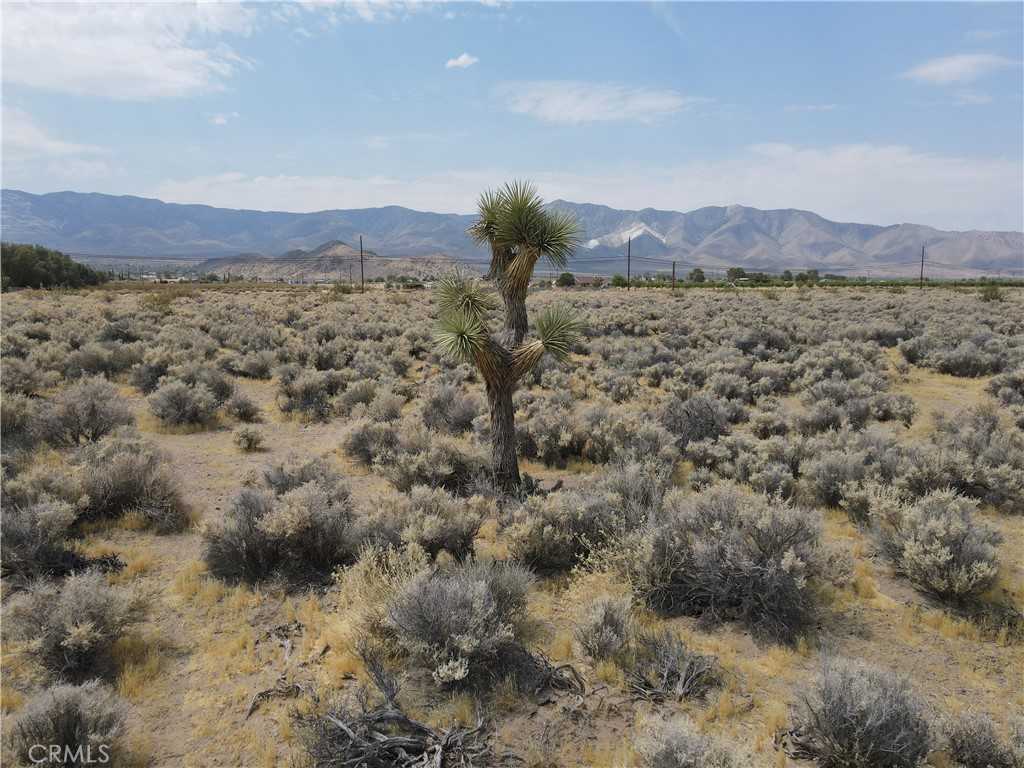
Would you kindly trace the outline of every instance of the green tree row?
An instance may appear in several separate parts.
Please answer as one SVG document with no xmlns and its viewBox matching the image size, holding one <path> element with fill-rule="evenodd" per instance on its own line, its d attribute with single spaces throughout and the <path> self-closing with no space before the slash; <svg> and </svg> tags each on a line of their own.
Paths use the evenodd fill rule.
<svg viewBox="0 0 1024 768">
<path fill-rule="evenodd" d="M 108 280 L 108 275 L 73 261 L 63 253 L 37 245 L 22 244 L 3 242 L 0 246 L 0 278 L 3 290 L 22 287 L 37 288 L 64 287 L 75 288 L 99 284 Z"/>
</svg>

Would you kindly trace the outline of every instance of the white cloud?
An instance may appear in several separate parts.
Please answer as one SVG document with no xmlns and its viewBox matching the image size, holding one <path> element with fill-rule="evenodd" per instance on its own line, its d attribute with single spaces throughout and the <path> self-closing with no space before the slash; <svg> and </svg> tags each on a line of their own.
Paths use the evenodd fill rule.
<svg viewBox="0 0 1024 768">
<path fill-rule="evenodd" d="M 240 116 L 238 112 L 234 112 L 222 113 L 218 113 L 211 116 L 209 120 L 210 123 L 216 126 L 222 126 L 226 125 L 231 121 L 238 118 Z"/>
<path fill-rule="evenodd" d="M 471 55 L 468 53 L 464 52 L 457 57 L 447 60 L 445 67 L 447 69 L 465 69 L 470 67 L 479 62 L 479 58 Z"/>
<path fill-rule="evenodd" d="M 694 104 L 710 101 L 710 99 L 687 97 L 673 90 L 632 87 L 617 84 L 574 81 L 507 82 L 495 88 L 495 94 L 510 112 L 530 115 L 544 121 L 560 123 L 577 123 L 603 121 L 631 121 L 650 122 L 660 117 L 676 113 Z"/>
<path fill-rule="evenodd" d="M 797 105 L 788 105 L 783 109 L 787 112 L 826 112 L 833 111 L 839 108 L 839 105 L 835 104 L 799 104 Z"/>
<path fill-rule="evenodd" d="M 1020 63 L 999 55 L 984 53 L 974 53 L 972 54 L 960 54 L 929 60 L 903 73 L 902 77 L 924 83 L 936 85 L 945 85 L 973 82 L 990 73 L 1013 66 L 1019 66 Z"/>
<path fill-rule="evenodd" d="M 237 70 L 249 64 L 221 39 L 226 35 L 248 35 L 255 19 L 249 6 L 238 3 L 93 3 L 91 4 L 61 3 L 11 3 L 4 6 L 3 45 L 4 49 L 3 78 L 7 82 L 53 91 L 123 100 L 143 101 L 186 96 L 220 89 Z"/>
<path fill-rule="evenodd" d="M 658 168 L 633 168 L 607 173 L 582 174 L 499 167 L 416 177 L 257 176 L 235 173 L 165 182 L 148 193 L 169 201 L 276 210 L 304 211 L 397 204 L 423 210 L 446 212 L 471 212 L 480 191 L 513 178 L 533 178 L 548 199 L 560 198 L 637 209 L 650 206 L 663 209 L 688 210 L 707 205 L 743 204 L 763 208 L 804 208 L 835 220 L 883 224 L 914 222 L 946 229 L 1024 229 L 1020 163 L 1009 159 L 963 157 L 922 153 L 904 146 L 855 145 L 807 149 L 784 144 L 762 144 L 749 147 L 731 157 Z"/>
<path fill-rule="evenodd" d="M 4 106 L 2 114 L 3 153 L 5 160 L 25 160 L 43 157 L 61 157 L 106 154 L 105 150 L 101 147 L 65 141 L 51 135 L 43 127 L 39 126 L 29 114 L 18 108 Z"/>
</svg>

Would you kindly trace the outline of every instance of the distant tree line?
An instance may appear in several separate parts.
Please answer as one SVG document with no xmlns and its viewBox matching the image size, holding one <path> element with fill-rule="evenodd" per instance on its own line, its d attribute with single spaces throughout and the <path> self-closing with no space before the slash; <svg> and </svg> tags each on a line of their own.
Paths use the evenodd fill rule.
<svg viewBox="0 0 1024 768">
<path fill-rule="evenodd" d="M 109 275 L 73 261 L 63 253 L 37 245 L 22 244 L 3 242 L 0 246 L 0 280 L 3 289 L 27 287 L 32 288 L 43 288 L 62 287 L 75 288 L 103 283 L 109 279 Z"/>
</svg>

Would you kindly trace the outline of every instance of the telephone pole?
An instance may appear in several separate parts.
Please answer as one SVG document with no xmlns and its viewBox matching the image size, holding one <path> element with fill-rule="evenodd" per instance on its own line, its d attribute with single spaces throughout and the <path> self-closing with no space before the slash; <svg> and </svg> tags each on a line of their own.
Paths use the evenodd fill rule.
<svg viewBox="0 0 1024 768">
<path fill-rule="evenodd" d="M 919 289 L 923 289 L 924 274 L 925 254 L 925 247 L 926 246 L 922 245 L 921 256 L 920 272 L 919 285 Z"/>
<path fill-rule="evenodd" d="M 674 292 L 676 288 L 676 263 L 674 260 L 672 263 L 672 291 Z"/>
<path fill-rule="evenodd" d="M 631 236 L 627 241 L 627 291 L 631 290 L 630 289 L 631 275 Z"/>
<path fill-rule="evenodd" d="M 363 239 L 360 234 L 360 265 L 361 285 L 360 292 L 363 293 L 365 289 L 364 284 L 364 277 L 363 244 Z"/>
</svg>

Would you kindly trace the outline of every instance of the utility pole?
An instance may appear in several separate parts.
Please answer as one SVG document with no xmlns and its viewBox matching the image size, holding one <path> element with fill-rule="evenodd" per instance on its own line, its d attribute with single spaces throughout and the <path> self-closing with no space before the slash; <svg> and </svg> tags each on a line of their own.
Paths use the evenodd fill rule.
<svg viewBox="0 0 1024 768">
<path fill-rule="evenodd" d="M 674 260 L 672 263 L 672 291 L 674 292 L 676 288 L 676 263 Z"/>
<path fill-rule="evenodd" d="M 631 236 L 627 242 L 627 291 L 631 290 L 630 289 L 631 273 Z"/>
<path fill-rule="evenodd" d="M 921 256 L 920 272 L 919 285 L 919 289 L 923 289 L 924 274 L 925 254 L 925 247 L 926 246 L 922 245 Z"/>
<path fill-rule="evenodd" d="M 360 263 L 361 285 L 360 292 L 363 293 L 365 289 L 364 286 L 363 246 L 363 240 L 360 234 Z"/>
</svg>

